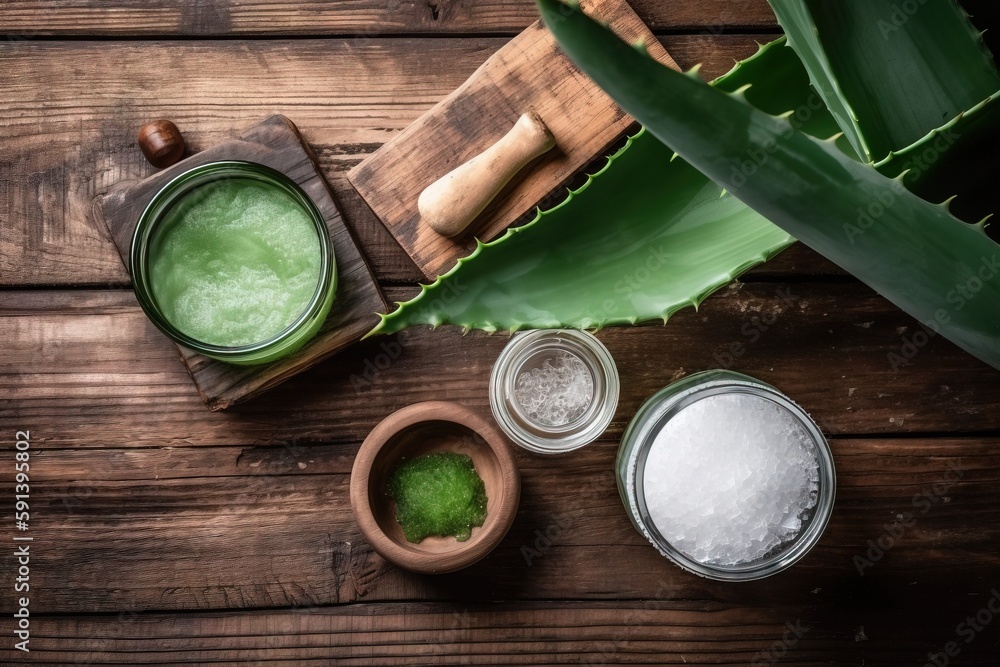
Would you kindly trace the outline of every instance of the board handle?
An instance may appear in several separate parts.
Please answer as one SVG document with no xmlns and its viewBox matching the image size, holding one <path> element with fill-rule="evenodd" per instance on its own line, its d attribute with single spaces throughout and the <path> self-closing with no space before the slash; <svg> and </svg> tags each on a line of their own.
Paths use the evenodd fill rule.
<svg viewBox="0 0 1000 667">
<path fill-rule="evenodd" d="M 174 123 L 166 119 L 158 119 L 143 125 L 138 134 L 138 144 L 146 159 L 154 166 L 162 169 L 177 163 L 183 156 L 185 148 L 185 142 L 180 131 Z"/>
<path fill-rule="evenodd" d="M 522 115 L 508 133 L 492 146 L 439 179 L 425 189 L 418 198 L 418 208 L 422 220 L 437 233 L 451 238 L 462 233 L 515 175 L 529 163 L 555 146 L 555 138 L 537 113 L 529 112 Z"/>
</svg>

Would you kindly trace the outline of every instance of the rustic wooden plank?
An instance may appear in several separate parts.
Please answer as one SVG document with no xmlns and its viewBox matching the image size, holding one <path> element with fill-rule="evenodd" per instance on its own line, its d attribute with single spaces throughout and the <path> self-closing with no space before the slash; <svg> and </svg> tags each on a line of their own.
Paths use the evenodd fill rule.
<svg viewBox="0 0 1000 667">
<path fill-rule="evenodd" d="M 715 603 L 660 600 L 615 604 L 595 602 L 511 603 L 472 606 L 443 603 L 362 604 L 341 608 L 234 613 L 122 615 L 34 619 L 30 659 L 4 645 L 0 657 L 6 665 L 135 664 L 327 666 L 331 664 L 353 666 L 398 665 L 707 664 L 740 665 L 773 663 L 815 667 L 822 665 L 918 665 L 956 639 L 953 625 L 987 605 L 989 591 L 975 593 L 960 601 L 931 601 L 896 615 L 881 610 L 784 605 L 736 606 Z M 967 644 L 961 637 L 961 664 L 996 665 L 993 638 L 986 634 Z"/>
<path fill-rule="evenodd" d="M 274 3 L 269 0 L 216 0 L 194 3 L 183 0 L 111 0 L 97 3 L 91 0 L 6 0 L 0 22 L 0 31 L 10 40 L 22 41 L 53 36 L 241 36 L 254 37 L 299 35 L 353 36 L 358 42 L 384 35 L 409 34 L 516 34 L 538 18 L 534 0 L 353 0 L 349 3 L 318 0 Z M 655 31 L 680 31 L 715 34 L 745 30 L 778 30 L 776 20 L 766 0 L 690 0 L 668 3 L 657 0 L 630 0 L 631 7 Z M 963 5 L 983 27 L 995 22 L 998 10 L 993 0 L 960 0 Z"/>
<path fill-rule="evenodd" d="M 0 139 L 8 149 L 0 156 L 1 194 L 0 222 L 5 232 L 0 241 L 0 284 L 38 284 L 123 283 L 128 280 L 116 252 L 98 223 L 89 215 L 88 201 L 117 182 L 142 178 L 154 172 L 133 143 L 138 127 L 154 117 L 169 117 L 177 122 L 194 152 L 215 144 L 272 113 L 282 112 L 298 124 L 307 140 L 318 149 L 324 170 L 347 155 L 368 152 L 458 85 L 502 40 L 446 40 L 426 45 L 419 40 L 383 40 L 358 47 L 348 40 L 279 42 L 135 43 L 0 43 L 0 84 L 7 98 L 0 107 Z"/>
<path fill-rule="evenodd" d="M 286 174 L 309 196 L 326 222 L 333 250 L 338 292 L 333 306 L 317 335 L 295 354 L 270 364 L 248 367 L 240 367 L 207 358 L 179 344 L 177 349 L 201 396 L 210 409 L 222 410 L 259 395 L 357 341 L 377 323 L 376 313 L 386 313 L 387 305 L 364 257 L 348 228 L 310 149 L 304 145 L 299 131 L 288 118 L 276 114 L 235 136 L 143 180 L 119 183 L 107 193 L 96 197 L 93 212 L 107 227 L 125 265 L 130 262 L 131 245 L 138 219 L 153 197 L 169 182 L 191 168 L 221 160 L 242 160 L 263 164 Z"/>
<path fill-rule="evenodd" d="M 137 128 L 153 117 L 169 116 L 179 124 L 194 152 L 210 146 L 271 113 L 282 112 L 294 120 L 314 149 L 350 224 L 381 280 L 414 281 L 421 275 L 349 184 L 345 172 L 463 82 L 505 40 L 499 39 L 373 40 L 359 47 L 346 40 L 303 40 L 266 42 L 0 43 L 0 88 L 9 94 L 0 109 L 0 196 L 0 285 L 127 285 L 128 277 L 101 225 L 89 215 L 91 198 L 120 181 L 145 177 L 154 172 L 133 143 Z M 684 68 L 704 60 L 706 76 L 716 76 L 756 48 L 751 36 L 671 36 L 664 42 Z M 808 261 L 792 261 L 787 253 L 757 271 L 818 274 L 840 271 L 808 254 Z"/>
<path fill-rule="evenodd" d="M 517 33 L 539 17 L 534 0 L 353 0 L 348 3 L 316 0 L 274 3 L 267 0 L 245 0 L 239 3 L 222 0 L 194 4 L 180 0 L 88 2 L 77 0 L 12 0 L 6 3 L 0 22 L 0 31 L 23 38 L 46 36 L 85 35 L 129 36 L 146 35 L 219 36 L 239 35 L 254 36 L 305 34 L 310 35 L 354 35 L 360 40 L 386 34 Z M 696 2 L 665 3 L 654 0 L 631 0 L 631 4 L 643 20 L 656 29 L 703 31 L 774 28 L 777 23 L 765 0 L 700 0 Z"/>
<path fill-rule="evenodd" d="M 491 242 L 513 224 L 529 221 L 539 202 L 555 191 L 565 192 L 565 185 L 582 169 L 601 156 L 636 123 L 566 57 L 545 25 L 538 20 L 494 54 L 461 86 L 347 174 L 350 181 L 429 281 L 451 269 L 459 259 L 474 252 L 478 239 Z M 459 236 L 450 239 L 439 234 L 422 220 L 416 202 L 429 185 L 495 144 L 510 131 L 522 114 L 533 111 L 550 130 L 556 145 L 511 182 Z M 650 55 L 666 66 L 679 67 L 623 0 L 586 0 L 584 8 L 603 19 L 624 41 L 650 44 Z"/>
<path fill-rule="evenodd" d="M 146 320 L 128 291 L 9 291 L 0 292 L 0 336 L 8 347 L 0 365 L 0 423 L 9 430 L 33 426 L 49 447 L 80 447 L 242 444 L 277 444 L 307 441 L 359 442 L 388 412 L 431 396 L 488 410 L 488 372 L 508 337 L 421 328 L 395 336 L 368 339 L 286 383 L 278 393 L 221 414 L 207 412 L 169 342 Z M 995 372 L 938 336 L 927 336 L 914 321 L 860 284 L 775 284 L 764 282 L 728 289 L 708 299 L 698 312 L 685 309 L 666 325 L 606 329 L 599 334 L 616 358 L 623 380 L 622 400 L 607 437 L 617 438 L 643 399 L 682 374 L 715 367 L 730 367 L 776 384 L 815 416 L 831 434 L 888 434 L 995 431 L 1000 389 Z M 894 370 L 889 354 L 913 356 Z M 405 298 L 412 288 L 390 292 L 392 299 Z"/>
<path fill-rule="evenodd" d="M 386 568 L 356 539 L 346 506 L 346 480 L 357 439 L 387 410 L 439 390 L 485 409 L 483 377 L 504 340 L 444 332 L 398 337 L 400 357 L 381 370 L 382 340 L 352 351 L 293 382 L 287 394 L 221 420 L 201 410 L 167 345 L 143 319 L 125 291 L 0 291 L 0 335 L 13 342 L 0 365 L 0 422 L 7 431 L 27 426 L 41 434 L 37 462 L 37 609 L 81 614 L 73 617 L 34 616 L 31 661 L 3 644 L 2 664 L 247 664 L 302 665 L 635 663 L 744 664 L 780 657 L 785 664 L 918 665 L 958 637 L 956 625 L 985 607 L 998 571 L 997 437 L 834 439 L 841 486 L 834 522 L 817 551 L 788 574 L 742 588 L 692 578 L 663 561 L 630 529 L 614 493 L 609 471 L 616 443 L 607 440 L 563 460 L 519 455 L 528 482 L 522 516 L 500 551 L 473 571 L 445 578 L 419 578 Z M 765 282 L 709 301 L 699 314 L 682 314 L 668 327 L 601 333 L 622 364 L 629 394 L 608 437 L 615 437 L 641 397 L 678 373 L 720 364 L 733 343 L 740 345 L 732 367 L 772 380 L 806 405 L 830 432 L 892 435 L 950 430 L 995 432 L 992 372 L 938 339 L 918 348 L 911 364 L 891 374 L 881 365 L 915 333 L 913 322 L 856 285 L 791 284 L 791 305 Z M 127 284 L 108 270 L 107 240 L 76 216 L 94 189 L 145 169 L 128 143 L 133 128 L 114 135 L 115 113 L 140 123 L 161 110 L 152 95 L 132 97 L 149 70 L 120 44 L 118 54 L 95 58 L 117 108 L 84 115 L 56 102 L 53 121 L 40 113 L 42 96 L 28 109 L 0 103 L 0 137 L 13 154 L 0 156 L 1 245 L 18 233 L 45 252 L 22 255 L 17 242 L 0 247 L 0 284 Z M 254 31 L 288 35 L 318 18 L 314 34 L 345 34 L 340 20 L 358 8 L 397 10 L 407 3 L 314 3 L 187 3 L 155 18 L 151 4 L 119 0 L 123 13 L 76 0 L 54 0 L 56 28 L 118 34 L 159 34 L 166 21 L 180 21 L 168 34 Z M 295 115 L 300 102 L 290 94 L 239 97 L 237 85 L 209 92 L 228 70 L 211 62 L 200 93 L 173 101 L 198 120 L 204 146 L 273 109 Z M 412 281 L 417 273 L 342 178 L 345 170 L 385 140 L 364 144 L 338 139 L 317 146 L 356 227 L 386 281 Z M 935 502 L 863 578 L 851 564 L 920 493 Z M 476 31 L 492 31 L 494 2 L 440 1 L 430 27 L 397 30 L 446 32 L 478 10 Z M 751 274 L 756 279 L 842 274 L 799 247 Z M 34 85 L 85 75 L 87 57 L 69 48 Z M 996 641 L 988 632 L 962 647 L 961 664 L 996 665 Z M 394 114 L 391 104 L 360 90 L 338 132 L 366 113 Z M 529 568 L 520 550 L 554 526 L 560 530 Z M 160 46 L 156 62 L 197 81 L 184 57 L 175 61 Z M 677 16 L 700 3 L 634 2 Z M 203 609 L 237 607 L 241 613 L 137 613 L 147 609 Z M 801 640 L 782 643 L 786 624 L 800 621 L 810 629 Z M 280 56 L 239 45 L 269 65 L 299 48 L 291 41 Z M 245 10 L 265 17 L 253 27 L 231 20 Z M 363 21 L 351 48 L 374 45 Z M 317 54 L 318 76 L 342 84 Z M 82 144 L 73 137 L 109 128 L 112 133 Z M 548 602 L 538 598 L 606 598 L 607 602 Z M 284 72 L 309 92 L 303 67 Z M 744 2 L 715 3 L 738 19 Z M 10 164 L 32 168 L 15 185 Z M 27 89 L 19 70 L 5 90 Z M 725 56 L 716 38 L 692 37 Z M 249 607 L 285 604 L 293 609 L 246 611 Z M 21 32 L 3 47 L 27 48 Z M 23 118 L 14 143 L 4 133 Z M 392 602 L 417 597 L 455 602 Z M 378 134 L 357 123 L 358 138 Z M 321 103 L 328 108 L 338 99 L 325 91 Z M 954 467 L 964 472 L 957 484 L 948 481 Z M 483 604 L 505 596 L 518 602 Z M 229 66 L 253 62 L 239 55 Z"/>
<path fill-rule="evenodd" d="M 380 275 L 390 282 L 425 281 L 426 277 L 398 248 L 367 204 L 350 184 L 341 180 L 345 172 L 359 163 L 361 158 L 349 157 L 337 161 L 335 165 L 334 188 L 339 193 L 349 220 L 354 221 L 357 230 L 362 234 L 365 247 L 373 246 Z M 682 67 L 688 68 L 702 62 L 701 74 L 710 79 L 728 71 L 739 58 L 746 57 L 756 49 L 754 38 L 736 35 L 715 35 L 705 33 L 698 35 L 680 35 L 662 39 L 662 43 L 668 45 Z M 746 279 L 789 277 L 802 275 L 843 277 L 847 274 L 837 266 L 802 245 L 795 245 L 764 264 L 756 267 L 746 274 Z M 596 173 L 605 163 L 601 157 L 583 169 L 583 173 Z M 554 206 L 562 200 L 562 194 L 558 192 L 545 199 L 543 206 Z M 388 265 L 387 258 L 404 255 L 398 264 Z M 765 35 L 755 39 L 762 42 L 772 39 L 777 35 Z M 578 187 L 583 181 L 583 176 L 577 176 L 572 187 Z"/>
<path fill-rule="evenodd" d="M 892 609 L 963 600 L 970 593 L 990 591 L 1000 560 L 995 548 L 1000 534 L 1000 438 L 911 439 L 835 439 L 831 442 L 838 474 L 838 500 L 827 534 L 803 562 L 780 576 L 737 586 L 692 576 L 664 560 L 630 525 L 615 487 L 613 465 L 618 443 L 604 440 L 566 457 L 540 457 L 517 450 L 522 477 L 521 509 L 508 536 L 486 560 L 455 574 L 429 577 L 396 570 L 373 552 L 357 531 L 349 505 L 349 475 L 357 445 L 330 445 L 111 448 L 102 450 L 59 449 L 44 441 L 49 429 L 31 424 L 31 596 L 33 613 L 58 613 L 296 607 L 390 600 L 452 600 L 653 599 L 714 601 L 751 606 L 783 604 L 864 609 L 880 594 Z M 915 517 L 860 576 L 856 560 L 906 511 Z M 3 550 L 0 563 L 9 572 L 15 563 L 14 550 Z M 0 591 L 5 610 L 13 606 L 13 589 Z M 0 487 L 12 491 L 9 476 Z"/>
</svg>

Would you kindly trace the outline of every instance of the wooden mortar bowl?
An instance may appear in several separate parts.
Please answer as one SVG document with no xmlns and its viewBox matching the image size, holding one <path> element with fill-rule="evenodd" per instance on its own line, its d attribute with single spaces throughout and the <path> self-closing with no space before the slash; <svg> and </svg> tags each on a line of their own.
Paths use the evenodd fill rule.
<svg viewBox="0 0 1000 667">
<path fill-rule="evenodd" d="M 510 445 L 498 428 L 475 412 L 456 403 L 434 401 L 414 404 L 391 414 L 372 430 L 362 445 L 354 462 L 350 485 L 351 504 L 356 521 L 364 537 L 381 556 L 401 568 L 420 573 L 447 573 L 466 567 L 485 557 L 504 537 L 512 524 L 519 504 L 520 490 L 519 472 Z M 395 502 L 385 493 L 389 477 L 401 460 L 437 451 L 450 451 L 470 456 L 484 484 L 488 500 L 485 525 L 473 528 L 470 540 L 461 543 L 453 537 L 428 537 L 416 544 L 407 541 L 395 516 Z"/>
</svg>

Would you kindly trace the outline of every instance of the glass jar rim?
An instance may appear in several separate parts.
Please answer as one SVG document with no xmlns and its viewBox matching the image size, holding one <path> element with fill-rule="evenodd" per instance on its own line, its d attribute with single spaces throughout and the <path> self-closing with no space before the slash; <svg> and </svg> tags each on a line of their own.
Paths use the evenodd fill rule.
<svg viewBox="0 0 1000 667">
<path fill-rule="evenodd" d="M 580 448 L 596 440 L 612 421 L 617 406 L 620 388 L 617 368 L 607 348 L 593 335 L 585 331 L 570 329 L 545 329 L 520 332 L 514 335 L 493 366 L 490 382 L 490 403 L 495 418 L 508 437 L 524 449 L 541 454 L 559 454 Z M 586 365 L 594 383 L 593 392 L 590 404 L 582 415 L 566 424 L 548 427 L 531 420 L 512 397 L 515 382 L 524 363 L 539 352 L 548 349 L 559 349 L 570 353 Z"/>
<path fill-rule="evenodd" d="M 707 371 L 695 374 L 662 389 L 645 401 L 626 429 L 620 451 L 627 454 L 626 460 L 619 462 L 619 484 L 626 483 L 626 488 L 620 489 L 634 524 L 660 553 L 683 569 L 703 577 L 725 581 L 750 581 L 767 577 L 789 568 L 804 557 L 820 539 L 831 518 L 836 492 L 836 474 L 831 450 L 825 437 L 816 424 L 804 409 L 775 388 L 751 377 L 730 371 Z M 816 456 L 819 476 L 817 502 L 808 522 L 795 539 L 769 556 L 741 565 L 723 566 L 704 563 L 694 559 L 675 547 L 663 536 L 646 509 L 643 490 L 645 463 L 656 434 L 679 412 L 694 403 L 709 397 L 735 393 L 756 396 L 773 402 L 788 411 L 810 436 Z M 621 468 L 623 462 L 627 467 L 623 475 Z"/>
<path fill-rule="evenodd" d="M 132 239 L 129 258 L 129 269 L 133 282 L 134 291 L 141 307 L 153 324 L 174 342 L 218 359 L 234 358 L 267 350 L 286 339 L 325 308 L 327 295 L 337 287 L 337 276 L 335 256 L 326 221 L 314 202 L 295 181 L 285 174 L 269 166 L 254 162 L 239 160 L 221 160 L 210 162 L 190 168 L 171 179 L 156 192 L 139 217 Z M 198 340 L 181 331 L 163 315 L 152 293 L 148 272 L 149 251 L 148 242 L 168 211 L 179 201 L 199 187 L 217 180 L 241 178 L 258 181 L 281 191 L 290 196 L 307 214 L 315 227 L 320 249 L 320 270 L 316 288 L 310 300 L 293 322 L 276 334 L 257 342 L 240 346 L 226 346 L 207 343 Z"/>
</svg>

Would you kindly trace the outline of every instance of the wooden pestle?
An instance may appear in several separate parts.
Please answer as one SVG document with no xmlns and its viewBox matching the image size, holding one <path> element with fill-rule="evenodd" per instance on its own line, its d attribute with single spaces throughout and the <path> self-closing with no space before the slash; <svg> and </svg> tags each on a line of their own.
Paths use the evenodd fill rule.
<svg viewBox="0 0 1000 667">
<path fill-rule="evenodd" d="M 449 237 L 460 235 L 515 175 L 530 162 L 555 146 L 555 138 L 537 113 L 529 112 L 522 115 L 508 133 L 490 148 L 456 168 L 426 188 L 418 198 L 418 209 L 424 222 L 439 234 Z"/>
</svg>

